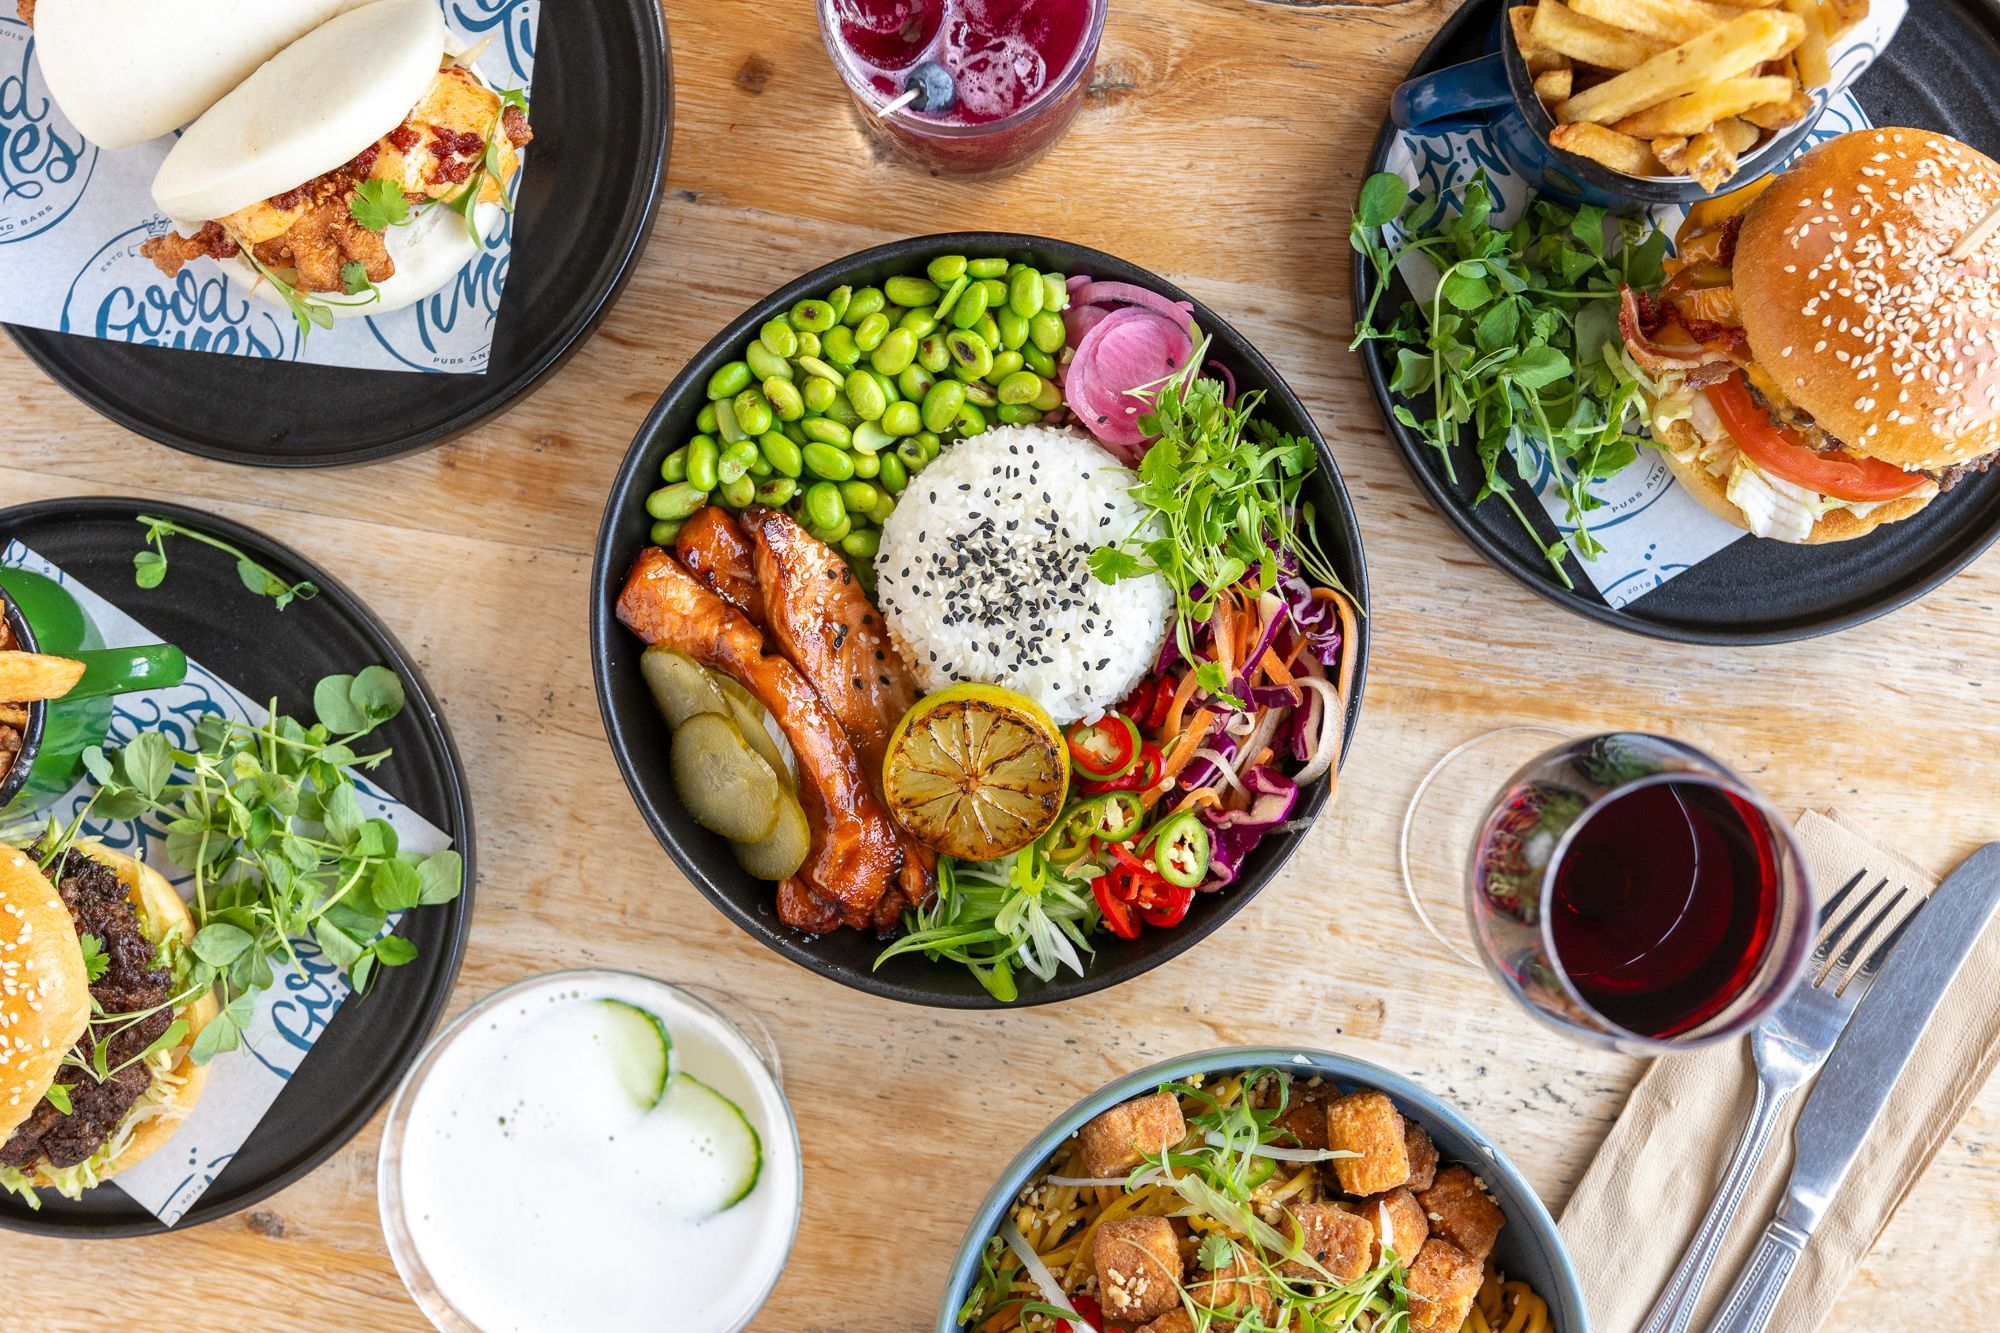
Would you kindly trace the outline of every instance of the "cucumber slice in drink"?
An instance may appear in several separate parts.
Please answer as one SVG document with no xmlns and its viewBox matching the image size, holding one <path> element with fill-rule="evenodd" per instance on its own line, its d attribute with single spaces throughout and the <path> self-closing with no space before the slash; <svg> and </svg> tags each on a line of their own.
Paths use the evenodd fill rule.
<svg viewBox="0 0 2000 1333">
<path fill-rule="evenodd" d="M 683 1132 L 675 1136 L 674 1160 L 668 1163 L 669 1177 L 684 1183 L 682 1198 L 691 1217 L 707 1217 L 723 1212 L 749 1196 L 759 1180 L 763 1162 L 761 1139 L 739 1107 L 725 1095 L 684 1072 L 675 1076 L 656 1114 L 670 1117 Z"/>
<path fill-rule="evenodd" d="M 603 1038 L 620 1083 L 640 1110 L 650 1111 L 660 1106 L 674 1077 L 672 1038 L 659 1017 L 619 1000 L 607 999 L 600 1001 L 605 1023 Z"/>
</svg>

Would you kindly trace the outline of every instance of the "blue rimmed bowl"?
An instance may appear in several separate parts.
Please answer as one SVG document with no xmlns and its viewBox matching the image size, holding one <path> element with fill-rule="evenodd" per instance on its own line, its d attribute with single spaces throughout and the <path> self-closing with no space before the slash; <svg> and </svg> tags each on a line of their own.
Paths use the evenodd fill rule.
<svg viewBox="0 0 2000 1333">
<path fill-rule="evenodd" d="M 1015 1156 L 976 1211 L 954 1257 L 936 1324 L 936 1333 L 961 1333 L 954 1317 L 967 1298 L 985 1246 L 1021 1189 L 1044 1168 L 1057 1149 L 1093 1116 L 1173 1080 L 1270 1066 L 1306 1079 L 1317 1075 L 1346 1089 L 1373 1088 L 1390 1095 L 1400 1112 L 1430 1134 L 1444 1163 L 1465 1163 L 1481 1176 L 1506 1218 L 1493 1258 L 1509 1278 L 1527 1282 L 1549 1305 L 1554 1333 L 1589 1333 L 1590 1324 L 1576 1269 L 1553 1219 L 1527 1180 L 1506 1156 L 1459 1111 L 1404 1077 L 1368 1062 L 1331 1052 L 1289 1046 L 1220 1048 L 1179 1057 L 1122 1077 L 1077 1103 L 1040 1133 Z"/>
</svg>

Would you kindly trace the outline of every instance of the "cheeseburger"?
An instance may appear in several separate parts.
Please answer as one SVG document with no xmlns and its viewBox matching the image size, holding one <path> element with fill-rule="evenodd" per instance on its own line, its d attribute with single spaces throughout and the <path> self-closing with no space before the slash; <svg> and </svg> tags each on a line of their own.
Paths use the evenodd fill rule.
<svg viewBox="0 0 2000 1333">
<path fill-rule="evenodd" d="M 211 991 L 177 984 L 170 959 L 195 933 L 180 895 L 156 872 L 106 849 L 80 841 L 52 859 L 46 876 L 33 854 L 0 845 L 0 1190 L 11 1190 L 38 1207 L 36 1188 L 53 1188 L 70 1199 L 146 1157 L 166 1141 L 199 1097 L 207 1072 L 191 1060 L 195 1037 L 219 1009 Z"/>
<path fill-rule="evenodd" d="M 1625 291 L 1620 326 L 1629 351 L 1653 387 L 1652 430 L 1676 477 L 1712 511 L 1760 536 L 1795 542 L 1844 541 L 1916 512 L 1970 471 L 1985 470 L 2000 449 L 2000 234 L 1952 255 L 2000 203 L 2000 164 L 1948 137 L 1916 129 L 1883 128 L 1852 133 L 1818 146 L 1781 174 L 1693 208 L 1680 232 L 1667 283 L 1656 295 Z"/>
<path fill-rule="evenodd" d="M 170 278 L 191 260 L 218 260 L 261 296 L 288 305 L 302 324 L 328 325 L 334 317 L 383 313 L 414 303 L 442 288 L 481 251 L 506 202 L 521 150 L 533 137 L 519 92 L 496 93 L 457 49 L 434 0 L 378 0 L 331 19 L 287 47 L 202 115 L 181 135 L 153 182 L 154 201 L 176 227 L 140 249 Z"/>
</svg>

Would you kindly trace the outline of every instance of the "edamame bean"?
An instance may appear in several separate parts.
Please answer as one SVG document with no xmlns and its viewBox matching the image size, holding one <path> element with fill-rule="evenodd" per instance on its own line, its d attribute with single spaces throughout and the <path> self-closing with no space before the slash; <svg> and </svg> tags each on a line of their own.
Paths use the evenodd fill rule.
<svg viewBox="0 0 2000 1333">
<path fill-rule="evenodd" d="M 713 402 L 704 405 L 698 413 L 696 420 L 696 430 L 703 434 L 713 435 L 720 428 Z"/>
<path fill-rule="evenodd" d="M 1002 279 L 983 279 L 978 285 L 983 293 L 987 309 L 997 309 L 1006 305 L 1007 299 L 1007 285 Z"/>
<path fill-rule="evenodd" d="M 948 255 L 932 259 L 927 266 L 926 272 L 932 281 L 940 285 L 947 285 L 965 274 L 967 266 L 967 257 L 960 255 Z"/>
<path fill-rule="evenodd" d="M 870 367 L 863 369 L 863 373 L 867 373 L 883 391 L 886 403 L 893 403 L 899 400 L 901 396 L 893 377 L 874 370 Z"/>
<path fill-rule="evenodd" d="M 1002 307 L 995 315 L 1002 347 L 1008 350 L 1018 350 L 1029 341 L 1029 322 L 1008 307 Z"/>
<path fill-rule="evenodd" d="M 870 364 L 873 369 L 885 375 L 899 375 L 909 368 L 916 359 L 918 348 L 918 338 L 910 329 L 898 328 L 887 333 L 870 354 Z"/>
<path fill-rule="evenodd" d="M 1036 348 L 1051 356 L 1060 351 L 1066 342 L 1066 328 L 1060 316 L 1045 309 L 1028 321 L 1029 339 Z"/>
<path fill-rule="evenodd" d="M 871 479 L 878 474 L 880 455 L 858 452 L 852 456 L 855 477 Z"/>
<path fill-rule="evenodd" d="M 781 316 L 764 323 L 760 330 L 758 339 L 768 351 L 781 358 L 790 358 L 798 352 L 799 335 L 786 318 Z"/>
<path fill-rule="evenodd" d="M 684 520 L 656 521 L 651 525 L 650 540 L 655 546 L 671 547 L 684 524 Z"/>
<path fill-rule="evenodd" d="M 929 459 L 926 458 L 921 436 L 910 437 L 898 442 L 895 452 L 892 456 L 904 464 L 907 472 L 913 473 L 921 469 Z"/>
<path fill-rule="evenodd" d="M 789 379 L 774 376 L 764 381 L 762 391 L 774 415 L 781 421 L 796 421 L 805 414 L 806 405 L 800 389 Z"/>
<path fill-rule="evenodd" d="M 882 286 L 888 300 L 909 308 L 930 306 L 937 302 L 942 294 L 942 289 L 928 279 L 904 275 L 890 277 Z"/>
<path fill-rule="evenodd" d="M 865 529 L 851 532 L 840 540 L 840 548 L 847 556 L 858 559 L 872 559 L 878 554 L 880 545 L 879 533 Z"/>
<path fill-rule="evenodd" d="M 1032 371 L 1017 370 L 1001 380 L 997 387 L 997 395 L 1001 404 L 1016 406 L 1030 404 L 1040 394 L 1042 379 Z"/>
<path fill-rule="evenodd" d="M 879 472 L 877 481 L 891 496 L 900 495 L 908 484 L 908 471 L 901 457 L 896 453 L 886 453 L 878 457 Z"/>
<path fill-rule="evenodd" d="M 1056 363 L 1052 355 L 1031 343 L 1020 349 L 1026 368 L 1031 369 L 1045 378 L 1053 379 L 1056 372 Z"/>
<path fill-rule="evenodd" d="M 1012 350 L 1003 350 L 995 353 L 992 367 L 984 378 L 986 382 L 996 386 L 1007 377 L 1020 371 L 1025 363 L 1020 352 Z"/>
<path fill-rule="evenodd" d="M 716 440 L 705 435 L 696 437 L 688 446 L 687 483 L 695 489 L 705 493 L 714 489 L 718 483 L 717 470 L 720 449 Z"/>
<path fill-rule="evenodd" d="M 775 470 L 763 452 L 760 446 L 747 466 L 747 475 L 758 483 L 773 476 Z"/>
<path fill-rule="evenodd" d="M 744 433 L 736 417 L 732 400 L 720 400 L 715 404 L 717 413 L 718 433 L 724 445 L 731 444 L 744 437 Z"/>
<path fill-rule="evenodd" d="M 928 431 L 923 432 L 916 438 L 920 447 L 920 455 L 923 462 L 927 463 L 935 459 L 942 450 L 942 442 L 939 433 Z"/>
<path fill-rule="evenodd" d="M 830 407 L 838 394 L 837 383 L 815 374 L 806 381 L 802 394 L 805 404 L 809 411 L 822 414 Z"/>
<path fill-rule="evenodd" d="M 846 521 L 846 510 L 837 486 L 831 482 L 821 481 L 809 486 L 805 493 L 804 510 L 810 524 L 822 528 L 832 528 Z"/>
<path fill-rule="evenodd" d="M 946 338 L 934 333 L 921 339 L 918 346 L 918 362 L 928 371 L 934 374 L 942 374 L 951 364 L 951 358 Z"/>
<path fill-rule="evenodd" d="M 996 411 L 997 418 L 1002 424 L 1013 425 L 1025 425 L 1034 424 L 1042 420 L 1043 414 L 1031 406 L 1016 404 L 1002 404 Z"/>
<path fill-rule="evenodd" d="M 1044 273 L 1041 277 L 1044 289 L 1043 310 L 1058 313 L 1069 308 L 1070 302 L 1066 276 L 1059 273 Z"/>
<path fill-rule="evenodd" d="M 808 530 L 815 538 L 829 545 L 836 545 L 852 531 L 851 520 L 844 516 L 839 524 L 831 528 L 809 525 Z"/>
<path fill-rule="evenodd" d="M 837 393 L 833 402 L 826 411 L 824 415 L 826 419 L 846 428 L 851 432 L 863 420 L 844 393 Z"/>
<path fill-rule="evenodd" d="M 996 319 L 990 312 L 980 318 L 973 330 L 977 332 L 990 349 L 997 349 L 1000 345 L 1000 337 Z"/>
<path fill-rule="evenodd" d="M 756 482 L 746 475 L 723 485 L 720 493 L 725 505 L 738 510 L 746 507 L 755 500 Z"/>
<path fill-rule="evenodd" d="M 796 330 L 823 334 L 829 330 L 838 322 L 833 308 L 827 301 L 807 299 L 796 303 L 789 313 L 790 322 Z"/>
<path fill-rule="evenodd" d="M 980 407 L 968 401 L 961 408 L 955 427 L 962 436 L 969 437 L 983 433 L 988 428 L 989 422 L 987 417 Z"/>
<path fill-rule="evenodd" d="M 772 408 L 759 389 L 753 387 L 745 389 L 733 399 L 731 404 L 740 431 L 747 436 L 761 435 L 771 427 L 773 416 Z"/>
<path fill-rule="evenodd" d="M 725 488 L 746 475 L 751 462 L 758 457 L 758 447 L 755 441 L 746 439 L 731 445 L 722 451 L 718 464 L 718 480 Z"/>
<path fill-rule="evenodd" d="M 906 313 L 898 323 L 898 327 L 908 330 L 915 338 L 922 339 L 935 331 L 939 322 L 929 310 L 917 310 Z"/>
<path fill-rule="evenodd" d="M 989 300 L 984 284 L 973 284 L 961 295 L 951 310 L 950 321 L 954 328 L 971 329 L 977 326 L 988 310 Z"/>
<path fill-rule="evenodd" d="M 797 361 L 798 366 L 812 376 L 829 382 L 838 388 L 844 382 L 845 373 L 817 356 L 802 356 Z"/>
<path fill-rule="evenodd" d="M 853 332 L 844 326 L 837 326 L 822 336 L 822 354 L 827 361 L 839 367 L 848 368 L 859 362 L 862 353 L 856 342 Z"/>
<path fill-rule="evenodd" d="M 1038 271 L 1024 267 L 1013 272 L 1008 282 L 1008 307 L 1025 320 L 1042 312 L 1045 305 L 1045 288 Z"/>
<path fill-rule="evenodd" d="M 963 294 L 970 283 L 969 279 L 961 275 L 950 284 L 931 313 L 934 319 L 941 321 L 950 318 Z"/>
<path fill-rule="evenodd" d="M 810 451 L 815 444 L 845 448 L 850 447 L 852 438 L 850 428 L 829 417 L 807 418 L 801 424 L 811 442 L 804 447 L 807 467 L 812 466 Z"/>
<path fill-rule="evenodd" d="M 879 383 L 866 370 L 857 370 L 849 374 L 845 382 L 845 391 L 849 401 L 862 420 L 872 422 L 880 419 L 887 405 L 887 399 Z"/>
<path fill-rule="evenodd" d="M 646 498 L 646 511 L 655 520 L 669 521 L 685 519 L 707 502 L 707 493 L 685 482 L 680 482 L 656 490 Z"/>
<path fill-rule="evenodd" d="M 989 343 L 976 332 L 969 330 L 955 330 L 945 339 L 954 365 L 970 372 L 974 378 L 981 377 L 991 369 L 992 355 Z"/>
<path fill-rule="evenodd" d="M 788 478 L 796 478 L 801 475 L 802 463 L 800 448 L 791 438 L 781 432 L 769 432 L 759 439 L 759 446 L 763 455 L 777 472 Z"/>
<path fill-rule="evenodd" d="M 882 430 L 889 436 L 898 438 L 916 434 L 922 429 L 921 409 L 916 401 L 899 401 L 889 404 L 879 424 Z"/>
<path fill-rule="evenodd" d="M 879 288 L 870 286 L 856 289 L 853 293 L 842 320 L 851 326 L 857 327 L 870 316 L 883 312 L 887 304 L 886 298 Z M 893 318 L 889 318 L 889 322 L 893 323 Z"/>
<path fill-rule="evenodd" d="M 850 285 L 842 285 L 829 294 L 827 302 L 831 308 L 836 322 L 844 320 L 854 291 Z"/>
<path fill-rule="evenodd" d="M 921 410 L 921 422 L 925 429 L 942 434 L 951 427 L 965 401 L 965 389 L 963 384 L 955 380 L 939 380 L 925 396 Z"/>
<path fill-rule="evenodd" d="M 896 499 L 884 490 L 868 513 L 869 521 L 879 528 L 893 515 L 896 505 Z"/>
<path fill-rule="evenodd" d="M 879 312 L 868 316 L 855 326 L 854 337 L 855 345 L 864 353 L 871 353 L 878 348 L 890 330 L 889 320 Z"/>
<path fill-rule="evenodd" d="M 806 446 L 802 452 L 806 469 L 815 475 L 830 481 L 842 481 L 854 476 L 854 466 L 851 456 L 828 444 L 816 442 Z"/>
<path fill-rule="evenodd" d="M 780 507 L 790 502 L 798 491 L 798 482 L 789 476 L 778 476 L 762 483 L 756 488 L 755 497 L 758 502 L 773 507 Z"/>
<path fill-rule="evenodd" d="M 752 342 L 746 350 L 745 360 L 751 370 L 754 382 L 760 382 L 773 378 L 792 379 L 795 373 L 786 359 L 771 352 L 760 340 Z"/>
<path fill-rule="evenodd" d="M 885 303 L 882 311 L 893 325 L 899 325 L 913 312 L 902 306 L 892 303 Z"/>
<path fill-rule="evenodd" d="M 894 437 L 877 422 L 867 421 L 858 426 L 853 433 L 853 449 L 866 454 L 875 454 L 894 446 Z"/>
<path fill-rule="evenodd" d="M 798 422 L 788 422 L 781 426 L 782 433 L 794 444 L 801 447 L 810 440 Z"/>
<path fill-rule="evenodd" d="M 999 400 L 991 385 L 981 380 L 965 382 L 966 401 L 980 407 L 989 407 L 996 406 Z"/>
<path fill-rule="evenodd" d="M 688 450 L 687 445 L 669 454 L 662 462 L 661 473 L 663 481 L 670 483 L 684 481 L 686 477 Z"/>
<path fill-rule="evenodd" d="M 983 279 L 1004 277 L 1009 267 L 1008 261 L 1003 258 L 981 258 L 969 260 L 966 271 L 974 278 Z"/>
<path fill-rule="evenodd" d="M 712 401 L 731 398 L 748 386 L 752 378 L 751 366 L 742 361 L 731 361 L 721 367 L 711 375 L 706 388 L 707 397 Z"/>
<path fill-rule="evenodd" d="M 920 403 L 935 380 L 935 376 L 921 365 L 911 364 L 898 373 L 897 384 L 902 396 L 910 401 Z"/>
<path fill-rule="evenodd" d="M 1064 404 L 1062 388 L 1046 376 L 1042 376 L 1040 388 L 1036 396 L 1031 402 L 1031 406 L 1043 413 L 1052 412 Z"/>
<path fill-rule="evenodd" d="M 883 493 L 866 480 L 850 480 L 839 483 L 839 490 L 846 509 L 851 514 L 869 512 Z"/>
<path fill-rule="evenodd" d="M 797 335 L 798 344 L 797 353 L 800 357 L 817 356 L 823 351 L 819 334 L 809 331 L 800 331 Z"/>
</svg>

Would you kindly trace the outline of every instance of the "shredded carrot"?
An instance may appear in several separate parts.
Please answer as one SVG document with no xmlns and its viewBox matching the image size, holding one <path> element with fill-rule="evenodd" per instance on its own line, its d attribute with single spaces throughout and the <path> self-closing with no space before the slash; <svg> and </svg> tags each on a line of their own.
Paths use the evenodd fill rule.
<svg viewBox="0 0 2000 1333">
<path fill-rule="evenodd" d="M 1344 741 L 1345 713 L 1356 666 L 1356 640 L 1357 628 L 1354 610 L 1349 600 L 1334 589 L 1313 588 L 1313 597 L 1333 602 L 1342 628 L 1341 659 L 1335 691 L 1339 701 L 1334 733 L 1330 741 L 1335 748 L 1336 761 L 1328 767 L 1329 800 L 1338 795 L 1339 774 L 1338 753 Z"/>
<path fill-rule="evenodd" d="M 1177 688 L 1162 727 L 1160 736 L 1162 740 L 1180 735 L 1184 710 L 1197 687 L 1195 674 L 1191 670 L 1182 680 Z"/>
<path fill-rule="evenodd" d="M 1245 770 L 1258 767 L 1268 763 L 1275 753 L 1271 747 L 1267 746 L 1262 748 L 1252 762 Z"/>
<path fill-rule="evenodd" d="M 1271 649 L 1266 649 L 1261 662 L 1261 669 L 1279 684 L 1288 687 L 1294 685 L 1294 677 L 1287 664 L 1280 661 Z"/>
<path fill-rule="evenodd" d="M 1173 788 L 1172 779 L 1184 769 L 1205 740 L 1215 715 L 1210 709 L 1199 709 L 1163 761 L 1160 782 L 1141 796 L 1142 807 L 1148 810 Z"/>
<path fill-rule="evenodd" d="M 1198 806 L 1215 807 L 1221 805 L 1221 798 L 1214 789 L 1206 787 L 1191 789 L 1176 807 L 1176 813 L 1185 811 Z"/>
</svg>

